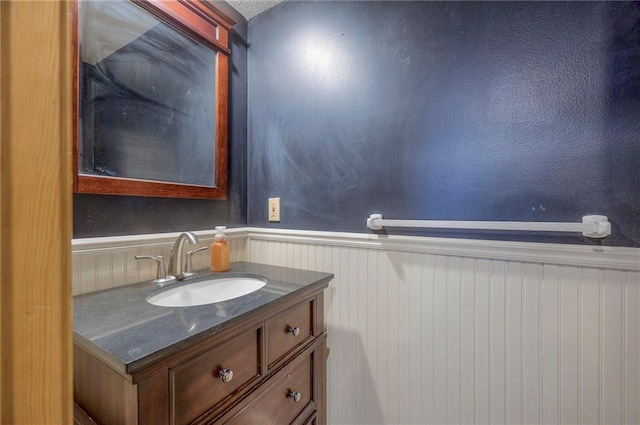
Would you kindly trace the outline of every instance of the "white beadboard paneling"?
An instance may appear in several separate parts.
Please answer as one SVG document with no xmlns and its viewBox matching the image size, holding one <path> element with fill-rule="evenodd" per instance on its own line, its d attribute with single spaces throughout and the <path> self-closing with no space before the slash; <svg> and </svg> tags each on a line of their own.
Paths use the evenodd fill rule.
<svg viewBox="0 0 640 425">
<path fill-rule="evenodd" d="M 624 362 L 623 343 L 624 327 L 623 323 L 624 311 L 623 301 L 626 272 L 607 270 L 604 274 L 604 282 L 601 297 L 602 313 L 600 353 L 601 367 L 601 423 L 623 423 L 623 407 L 624 403 L 623 386 L 623 372 Z"/>
<path fill-rule="evenodd" d="M 623 325 L 624 333 L 623 350 L 624 380 L 623 384 L 624 400 L 624 424 L 640 424 L 640 409 L 638 400 L 640 400 L 640 289 L 640 272 L 627 272 L 626 277 L 624 297 L 624 321 Z"/>
<path fill-rule="evenodd" d="M 381 235 L 370 233 L 355 233 L 259 228 L 250 228 L 243 229 L 250 240 L 267 240 L 282 243 L 350 247 L 360 249 L 374 249 L 388 251 L 427 253 L 450 256 L 492 259 L 544 264 L 571 265 L 583 267 L 616 269 L 640 271 L 640 249 L 634 248 L 585 245 L 551 244 L 442 238 L 389 235 Z M 240 237 L 241 229 L 234 229 L 236 237 Z"/>
<path fill-rule="evenodd" d="M 640 283 L 637 272 L 550 264 L 440 255 L 362 247 L 355 250 L 351 244 L 317 245 L 291 241 L 280 242 L 270 234 L 265 240 L 287 248 L 280 260 L 283 266 L 296 266 L 296 252 L 300 252 L 298 266 L 306 253 L 323 246 L 324 257 L 335 261 L 314 264 L 317 269 L 336 273 L 326 305 L 330 350 L 328 415 L 330 424 L 515 424 L 519 423 L 580 424 L 639 423 L 640 365 Z M 264 247 L 256 240 L 250 240 L 251 257 L 263 258 L 263 254 L 252 251 Z M 353 378 L 348 370 L 357 370 L 362 374 Z"/>
<path fill-rule="evenodd" d="M 553 265 L 543 265 L 540 300 L 541 304 L 540 316 L 541 336 L 540 340 L 541 382 L 541 422 L 547 424 L 554 424 L 558 425 L 561 423 L 560 416 L 560 342 L 561 338 L 560 333 L 561 288 L 562 270 L 561 266 Z"/>
<path fill-rule="evenodd" d="M 507 291 L 507 262 L 493 260 L 491 264 L 490 283 L 490 326 L 489 330 L 490 338 L 490 374 L 489 378 L 490 386 L 489 400 L 490 404 L 490 423 L 504 424 L 508 421 L 506 415 L 507 409 L 507 356 L 508 350 L 506 337 L 508 324 L 507 315 L 507 306 L 508 302 Z"/>
<path fill-rule="evenodd" d="M 523 346 L 523 333 L 524 329 L 523 312 L 523 300 L 524 296 L 523 285 L 523 279 L 524 263 L 509 262 L 507 268 L 506 302 L 507 306 L 506 321 L 506 371 L 506 404 L 507 414 L 506 423 L 514 425 L 523 423 L 523 377 L 524 371 L 523 359 L 524 355 Z"/>
<path fill-rule="evenodd" d="M 473 391 L 474 401 L 475 422 L 479 424 L 491 424 L 490 416 L 491 398 L 491 383 L 490 379 L 491 373 L 491 282 L 491 261 L 482 259 L 478 259 L 475 264 L 474 281 L 475 292 L 474 323 L 475 352 L 473 356 L 474 370 L 475 375 Z"/>
<path fill-rule="evenodd" d="M 366 280 L 369 288 L 366 298 L 361 301 L 367 308 L 363 309 L 367 314 L 366 320 L 367 324 L 367 332 L 363 336 L 364 347 L 367 354 L 368 373 L 365 377 L 371 385 L 368 387 L 363 387 L 363 391 L 370 392 L 375 390 L 374 380 L 370 377 L 376 376 L 378 356 L 377 344 L 379 333 L 377 325 L 377 319 L 379 316 L 376 308 L 368 308 L 368 306 L 377 306 L 379 293 L 377 289 L 379 276 L 377 272 L 377 252 L 369 250 L 367 253 L 367 266 L 361 273 Z M 379 403 L 377 394 L 375 392 L 364 398 L 366 407 L 362 417 L 364 422 L 376 423 L 380 418 L 374 414 L 379 411 Z M 331 248 L 327 247 L 322 248 L 328 252 Z M 327 266 L 325 261 L 322 266 Z"/>
<path fill-rule="evenodd" d="M 126 277 L 125 260 L 125 252 L 114 252 L 110 254 L 112 262 L 111 273 L 111 287 L 116 287 L 120 286 L 125 285 L 127 281 Z"/>
<path fill-rule="evenodd" d="M 525 264 L 523 272 L 523 386 L 523 423 L 528 424 L 540 423 L 540 412 L 542 407 L 540 397 L 541 392 L 540 365 L 540 358 L 543 353 L 540 342 L 540 322 L 542 318 L 540 310 L 540 296 L 542 267 L 538 264 Z"/>
<path fill-rule="evenodd" d="M 534 424 L 640 424 L 640 277 L 639 250 L 479 241 L 460 241 L 347 234 L 248 228 L 233 230 L 232 259 L 332 272 L 336 275 L 326 292 L 325 309 L 328 334 L 328 423 L 335 425 L 414 424 Z M 168 252 L 172 238 L 162 235 L 146 238 L 78 243 L 73 262 L 74 294 L 130 283 L 153 272 L 149 265 L 143 266 L 131 258 L 139 252 Z M 196 264 L 208 263 L 208 255 L 201 255 Z"/>
<path fill-rule="evenodd" d="M 581 268 L 567 266 L 562 268 L 561 272 L 560 317 L 560 372 L 560 423 L 565 424 L 580 424 L 580 389 L 581 385 L 580 372 L 580 315 L 581 311 L 580 282 Z"/>
<path fill-rule="evenodd" d="M 447 423 L 447 412 L 448 408 L 447 401 L 448 390 L 447 381 L 447 373 L 449 368 L 447 338 L 447 277 L 449 258 L 444 256 L 436 256 L 435 269 L 434 316 L 433 320 L 434 332 L 433 340 L 434 350 L 434 371 L 433 376 L 435 388 L 433 406 L 435 423 Z"/>
<path fill-rule="evenodd" d="M 387 377 L 387 391 L 388 395 L 386 399 L 387 408 L 386 411 L 386 417 L 392 419 L 395 423 L 400 423 L 398 401 L 399 403 L 399 397 L 393 395 L 400 393 L 400 384 L 399 380 L 400 370 L 400 340 L 399 317 L 401 313 L 399 310 L 399 289 L 402 284 L 398 276 L 402 274 L 400 261 L 401 253 L 392 251 L 388 251 L 387 254 L 389 265 L 387 269 L 386 286 L 387 284 L 387 297 L 384 301 L 387 307 L 386 319 L 388 326 L 387 340 L 386 342 L 388 350 L 387 363 L 383 367 Z M 395 286 L 392 282 L 398 282 Z"/>
<path fill-rule="evenodd" d="M 476 305 L 476 284 L 475 280 L 476 270 L 476 260 L 471 258 L 462 259 L 460 282 L 460 331 L 459 335 L 460 355 L 460 423 L 465 424 L 471 424 L 476 422 L 475 399 L 476 383 L 475 362 L 477 348 L 475 335 Z"/>
<path fill-rule="evenodd" d="M 421 288 L 422 292 L 420 314 L 412 314 L 412 320 L 419 320 L 421 323 L 422 332 L 420 336 L 421 342 L 422 362 L 421 373 L 422 377 L 421 394 L 421 409 L 419 410 L 414 407 L 422 420 L 426 423 L 435 423 L 435 414 L 436 410 L 434 405 L 436 392 L 435 377 L 435 330 L 436 296 L 435 286 L 436 256 L 429 254 L 421 254 L 423 258 L 421 261 L 422 265 L 421 270 Z"/>
<path fill-rule="evenodd" d="M 162 255 L 167 268 L 172 242 L 159 242 L 157 238 L 152 238 L 152 243 L 147 243 L 137 247 L 131 246 L 127 240 L 127 245 L 119 247 L 110 242 L 106 247 L 96 247 L 90 244 L 90 249 L 80 249 L 72 255 L 73 296 L 88 293 L 152 279 L 156 277 L 156 262 L 149 260 L 136 260 L 135 255 Z M 246 239 L 234 238 L 230 240 L 231 252 L 231 261 L 245 261 L 246 249 Z M 194 254 L 192 258 L 194 269 L 208 268 L 210 260 L 209 250 Z M 210 241 L 201 241 L 198 245 L 185 247 L 185 249 L 192 250 L 209 245 Z"/>
<path fill-rule="evenodd" d="M 351 365 L 348 361 L 351 354 L 348 349 L 350 347 L 348 337 L 348 315 L 349 311 L 348 304 L 348 296 L 350 283 L 348 279 L 348 265 L 346 261 L 341 261 L 347 254 L 347 248 L 333 250 L 333 270 L 337 270 L 341 277 L 339 290 L 335 291 L 335 297 L 333 301 L 337 305 L 335 321 L 336 341 L 334 347 L 344 347 L 342 349 L 334 351 L 336 360 L 333 364 L 334 373 L 341 378 L 334 387 L 335 396 L 341 400 L 358 391 L 352 387 L 353 383 L 350 380 L 342 379 Z M 351 410 L 343 403 L 336 405 L 337 413 L 340 417 L 345 418 Z M 290 265 L 294 267 L 296 259 L 293 255 L 293 244 L 287 244 L 287 259 L 291 260 Z M 341 386 L 341 382 L 345 384 Z"/>
<path fill-rule="evenodd" d="M 78 263 L 79 287 L 79 293 L 97 292 L 97 284 L 96 267 L 97 257 L 90 255 L 83 255 L 77 259 Z"/>
<path fill-rule="evenodd" d="M 460 397 L 462 389 L 461 384 L 461 319 L 461 310 L 460 306 L 461 294 L 461 268 L 462 262 L 460 257 L 448 257 L 446 274 L 445 289 L 445 305 L 446 311 L 445 316 L 446 342 L 445 340 L 446 351 L 446 389 L 445 398 L 446 412 L 446 423 L 453 424 L 460 424 L 460 418 L 461 402 Z"/>
<path fill-rule="evenodd" d="M 72 294 L 75 295 L 80 293 L 79 282 L 80 278 L 79 273 L 79 263 L 78 261 L 75 257 L 72 262 Z"/>
<path fill-rule="evenodd" d="M 245 249 L 247 240 L 273 241 L 279 243 L 302 244 L 318 246 L 338 246 L 377 250 L 410 252 L 463 257 L 505 260 L 545 264 L 570 265 L 585 267 L 640 271 L 640 249 L 635 248 L 532 243 L 421 237 L 389 235 L 380 235 L 369 233 L 354 233 L 258 228 L 232 228 L 226 230 L 227 237 L 232 244 L 234 240 L 242 241 Z M 100 253 L 110 249 L 141 248 L 145 246 L 159 245 L 164 246 L 172 243 L 180 233 L 157 234 L 76 239 L 72 240 L 72 250 L 74 254 L 94 252 Z M 212 229 L 194 232 L 203 243 L 211 243 L 215 233 Z M 246 261 L 250 260 L 248 252 L 241 257 Z"/>
<path fill-rule="evenodd" d="M 367 298 L 367 274 L 360 272 L 355 275 L 357 290 L 357 297 L 355 301 L 357 305 L 356 312 L 357 334 L 355 338 L 357 341 L 358 347 L 364 358 L 364 344 L 361 336 L 366 335 L 368 330 L 366 302 Z M 369 384 L 369 379 L 367 379 L 368 369 L 368 363 L 363 361 L 355 377 L 359 389 L 366 388 Z M 367 252 L 364 250 L 356 250 L 358 270 L 363 271 L 367 270 L 368 265 L 367 260 Z M 368 407 L 368 400 L 359 397 L 356 411 L 359 418 L 363 417 Z M 309 268 L 315 269 L 315 246 L 309 246 Z"/>
<path fill-rule="evenodd" d="M 145 261 L 140 261 L 135 259 L 135 254 L 136 256 L 139 250 L 132 250 L 125 251 L 124 256 L 125 279 L 125 283 L 128 284 L 139 282 L 142 280 L 140 276 L 141 274 L 140 269 L 144 267 L 148 267 Z"/>
<path fill-rule="evenodd" d="M 423 281 L 421 271 L 421 255 L 413 252 L 408 259 L 407 275 L 408 279 L 407 303 L 405 316 L 408 323 L 408 332 L 407 339 L 409 346 L 407 351 L 408 357 L 407 367 L 403 368 L 409 376 L 407 381 L 408 385 L 408 396 L 403 401 L 409 405 L 404 407 L 405 421 L 410 424 L 418 423 L 422 420 L 420 409 L 410 407 L 413 406 L 420 406 L 422 403 L 422 369 L 427 366 L 422 353 L 421 337 L 415 337 L 427 334 L 422 328 L 422 320 L 414 320 L 413 315 L 421 311 Z"/>
<path fill-rule="evenodd" d="M 580 397 L 580 422 L 585 423 L 601 423 L 600 418 L 601 405 L 600 386 L 601 371 L 600 353 L 601 317 L 602 313 L 601 306 L 601 293 L 602 287 L 601 270 L 595 269 L 582 269 L 582 275 L 580 289 L 580 329 L 579 333 L 580 343 L 579 361 Z"/>
<path fill-rule="evenodd" d="M 164 233 L 105 237 L 74 239 L 72 241 L 72 251 L 75 253 L 84 253 L 114 249 L 119 250 L 130 248 L 136 249 L 145 247 L 158 246 L 170 246 L 182 232 L 175 232 L 171 233 Z M 241 240 L 246 240 L 247 236 L 247 228 L 230 228 L 225 231 L 228 241 Z M 215 230 L 193 231 L 197 235 L 200 241 L 204 243 L 212 243 L 215 235 Z"/>
<path fill-rule="evenodd" d="M 96 267 L 97 281 L 97 290 L 102 290 L 111 288 L 112 272 L 112 268 L 113 260 L 111 255 L 105 255 L 96 258 L 97 263 Z"/>
</svg>

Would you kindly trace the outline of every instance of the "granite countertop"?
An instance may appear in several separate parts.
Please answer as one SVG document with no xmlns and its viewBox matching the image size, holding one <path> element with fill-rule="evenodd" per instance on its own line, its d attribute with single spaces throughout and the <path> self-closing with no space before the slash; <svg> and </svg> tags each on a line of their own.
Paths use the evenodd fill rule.
<svg viewBox="0 0 640 425">
<path fill-rule="evenodd" d="M 232 263 L 230 272 L 216 273 L 206 270 L 197 271 L 198 276 L 183 282 L 171 284 L 167 287 L 191 283 L 199 279 L 215 276 L 230 277 L 237 275 L 256 275 L 267 279 L 267 284 L 256 292 L 228 301 L 199 306 L 174 308 L 153 306 L 145 301 L 148 295 L 160 289 L 159 285 L 148 281 L 78 296 L 73 298 L 73 321 L 74 341 L 122 372 L 132 374 L 151 364 L 176 353 L 237 323 L 244 314 L 255 310 L 268 308 L 286 296 L 297 292 L 322 288 L 333 278 L 333 274 L 243 262 Z"/>
</svg>

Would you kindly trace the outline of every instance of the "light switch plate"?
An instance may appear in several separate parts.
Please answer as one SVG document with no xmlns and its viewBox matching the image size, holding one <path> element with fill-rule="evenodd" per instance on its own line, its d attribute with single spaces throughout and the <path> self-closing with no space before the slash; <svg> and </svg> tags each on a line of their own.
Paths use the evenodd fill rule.
<svg viewBox="0 0 640 425">
<path fill-rule="evenodd" d="M 269 198 L 268 207 L 268 214 L 269 222 L 279 222 L 280 220 L 280 198 Z"/>
</svg>

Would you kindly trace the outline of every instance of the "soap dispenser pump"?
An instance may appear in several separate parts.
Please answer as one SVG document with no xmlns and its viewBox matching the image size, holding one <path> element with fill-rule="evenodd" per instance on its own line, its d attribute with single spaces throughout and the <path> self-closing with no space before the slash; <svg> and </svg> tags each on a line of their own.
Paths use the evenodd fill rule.
<svg viewBox="0 0 640 425">
<path fill-rule="evenodd" d="M 224 231 L 227 227 L 223 226 L 216 226 L 215 229 L 216 230 L 215 239 L 211 246 L 210 252 L 211 256 L 211 270 L 215 272 L 222 272 L 230 270 L 230 247 L 225 235 Z"/>
</svg>

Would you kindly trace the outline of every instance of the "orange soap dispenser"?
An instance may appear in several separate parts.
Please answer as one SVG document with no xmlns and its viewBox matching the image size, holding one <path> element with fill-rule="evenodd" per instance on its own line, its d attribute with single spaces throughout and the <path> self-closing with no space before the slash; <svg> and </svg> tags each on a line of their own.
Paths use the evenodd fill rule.
<svg viewBox="0 0 640 425">
<path fill-rule="evenodd" d="M 211 270 L 215 272 L 222 272 L 230 270 L 230 247 L 228 242 L 224 233 L 226 226 L 216 226 L 215 228 L 216 232 L 215 239 L 210 248 L 211 262 Z"/>
</svg>

